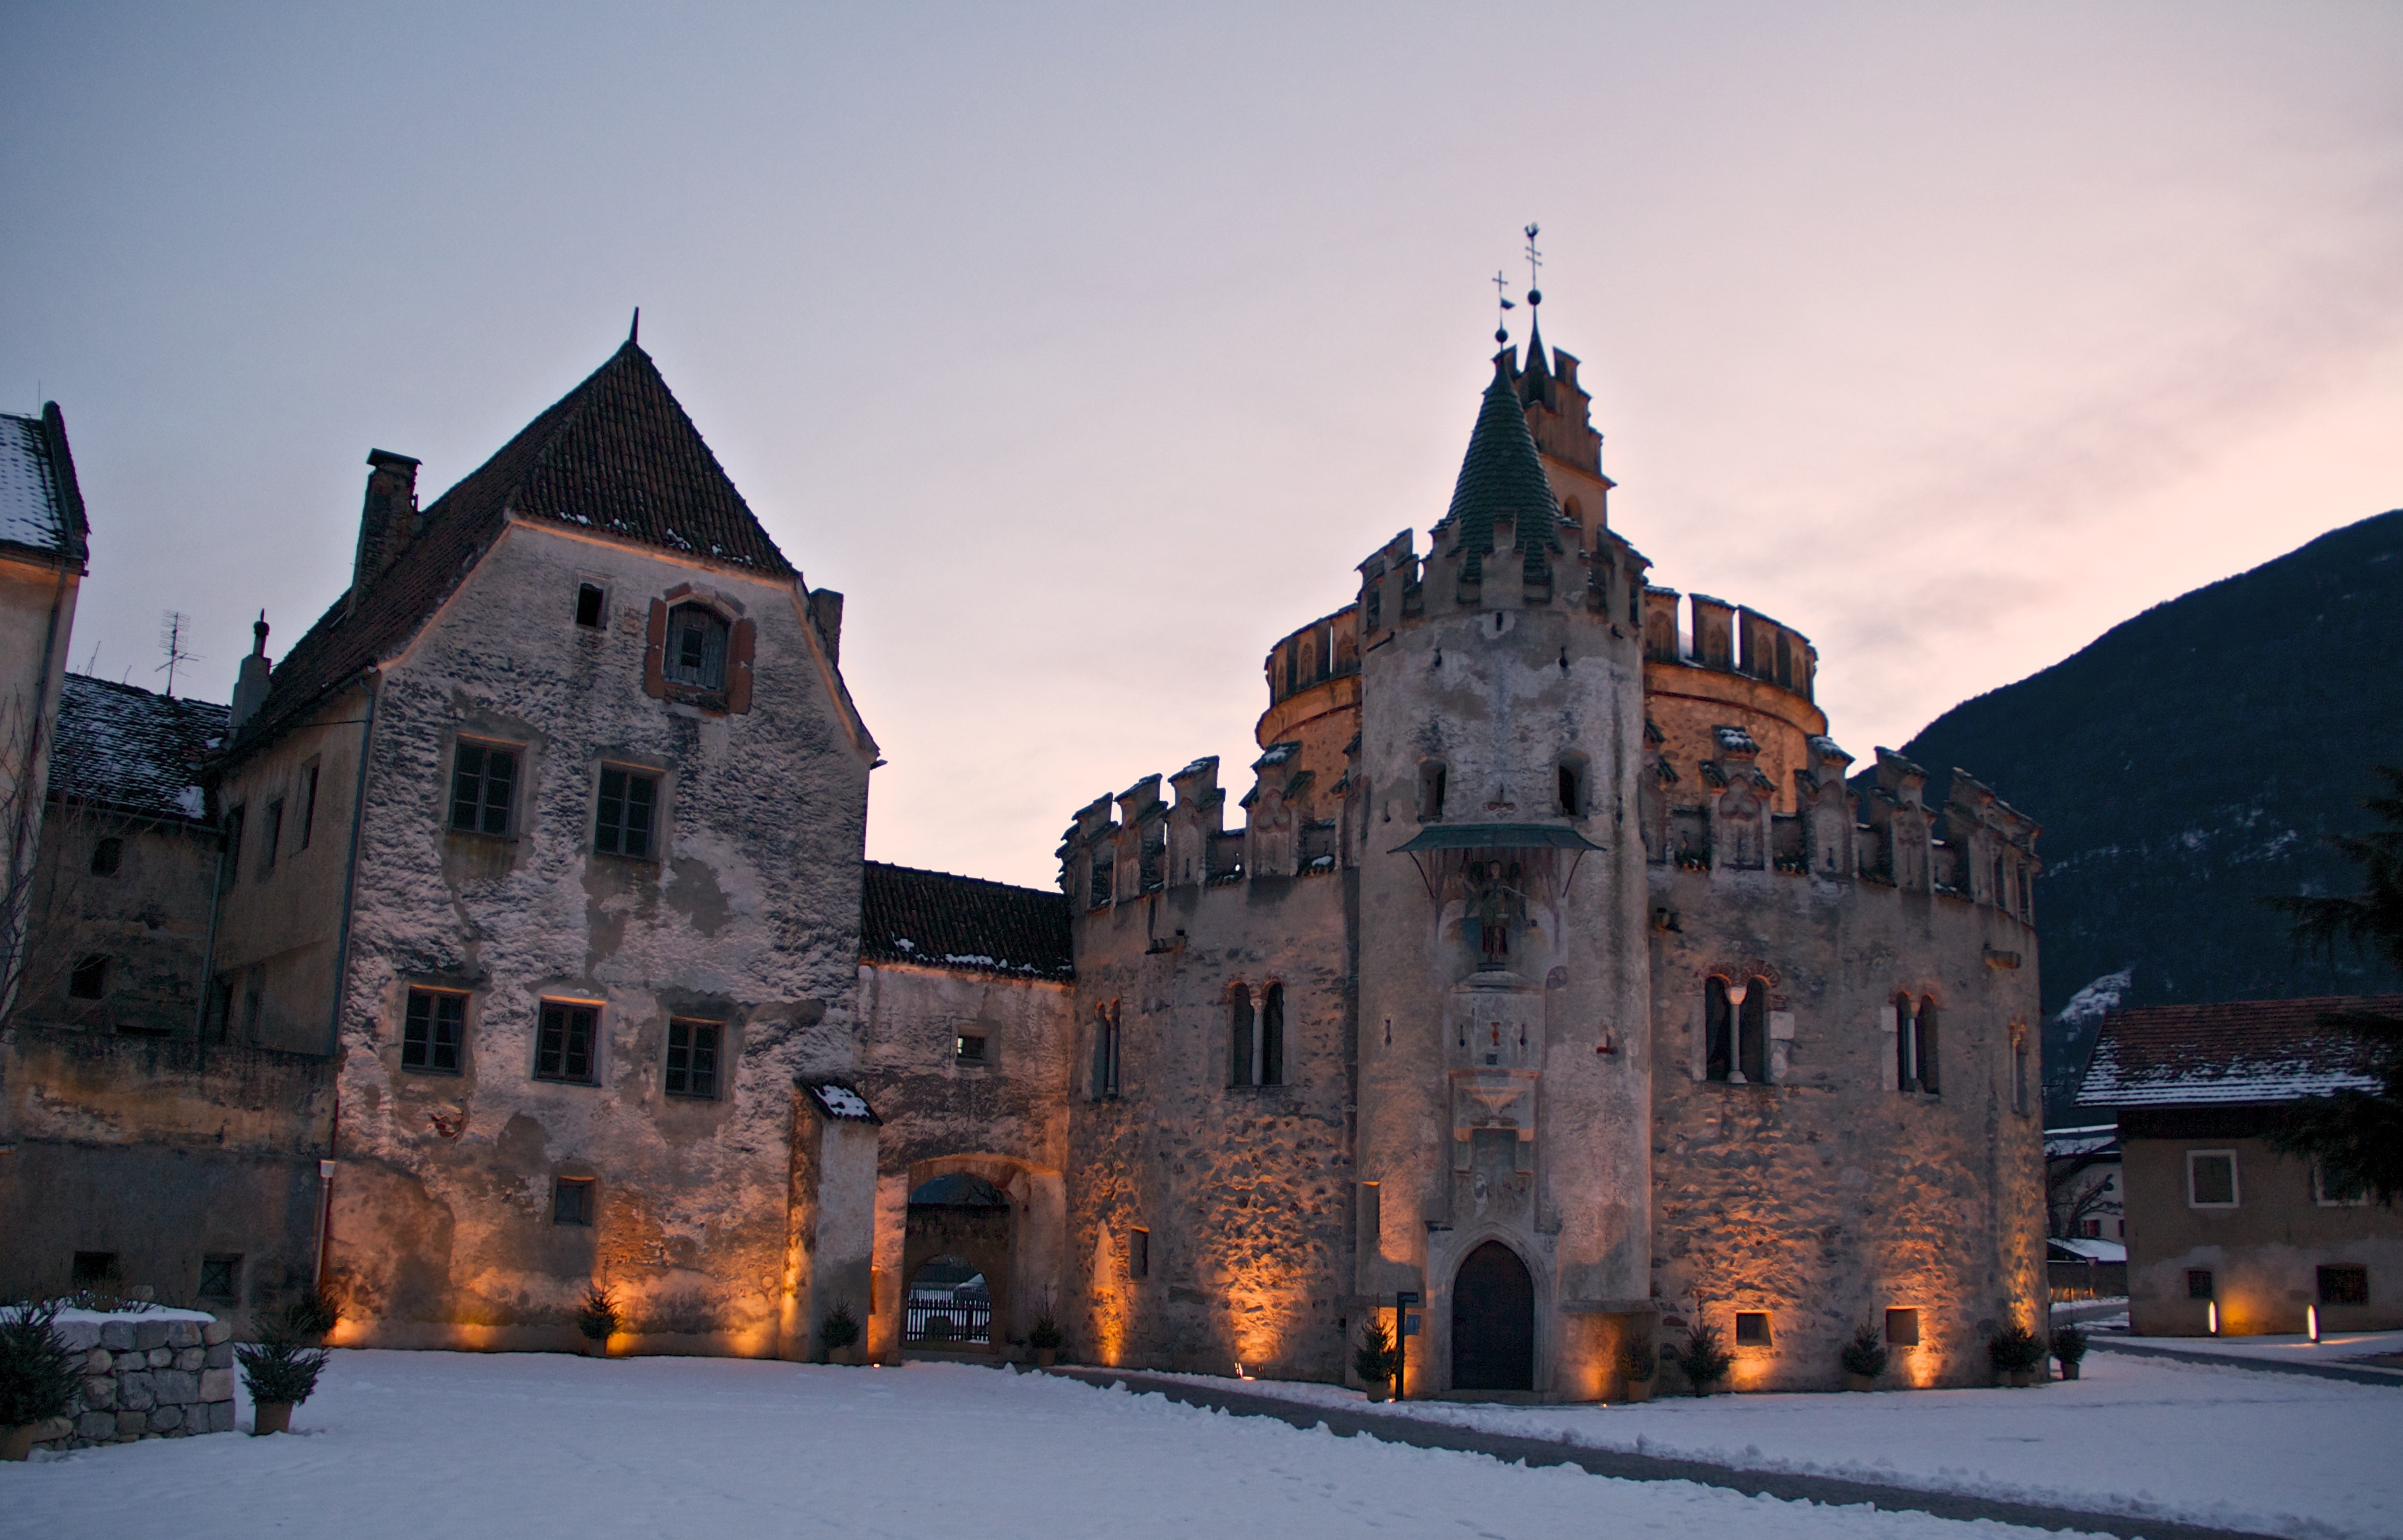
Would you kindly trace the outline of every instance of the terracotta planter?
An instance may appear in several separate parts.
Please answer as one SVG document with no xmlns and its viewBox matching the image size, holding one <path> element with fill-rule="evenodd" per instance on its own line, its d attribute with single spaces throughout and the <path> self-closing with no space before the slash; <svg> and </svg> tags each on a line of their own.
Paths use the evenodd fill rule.
<svg viewBox="0 0 2403 1540">
<path fill-rule="evenodd" d="M 2080 1377 L 2080 1361 L 2063 1361 L 2061 1365 L 2061 1378 L 2064 1380 L 2077 1380 Z"/>
<path fill-rule="evenodd" d="M 1849 1371 L 1844 1374 L 1844 1389 L 1848 1392 L 1874 1392 L 1876 1388 L 1876 1381 L 1873 1376 Z"/>
<path fill-rule="evenodd" d="M 1632 1404 L 1645 1403 L 1652 1399 L 1654 1392 L 1654 1383 L 1651 1380 L 1630 1380 L 1626 1384 L 1625 1402 Z"/>
<path fill-rule="evenodd" d="M 2009 1388 L 2027 1388 L 2033 1383 L 2032 1371 L 2021 1369 L 2005 1370 L 2001 1377 L 2005 1385 Z"/>
<path fill-rule="evenodd" d="M 28 1460 L 36 1436 L 42 1425 L 38 1423 L 27 1423 L 9 1427 L 0 1434 L 0 1461 L 23 1462 Z"/>
<path fill-rule="evenodd" d="M 1051 1368 L 1056 1364 L 1058 1349 L 1049 1347 L 1039 1347 L 1033 1350 L 1034 1362 L 1036 1367 L 1042 1369 Z"/>
<path fill-rule="evenodd" d="M 255 1405 L 254 1436 L 278 1433 L 288 1433 L 294 1407 L 291 1403 L 262 1402 Z"/>
<path fill-rule="evenodd" d="M 609 1356 L 607 1338 L 596 1339 L 587 1337 L 581 1339 L 580 1353 L 585 1356 L 605 1358 Z"/>
<path fill-rule="evenodd" d="M 1392 1392 L 1390 1383 L 1372 1383 L 1366 1388 L 1366 1396 L 1370 1403 L 1384 1403 L 1392 1400 Z"/>
</svg>

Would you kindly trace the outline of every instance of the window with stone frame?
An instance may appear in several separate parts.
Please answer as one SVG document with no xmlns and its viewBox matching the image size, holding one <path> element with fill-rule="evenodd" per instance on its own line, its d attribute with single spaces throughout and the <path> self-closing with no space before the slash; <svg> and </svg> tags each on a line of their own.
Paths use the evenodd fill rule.
<svg viewBox="0 0 2403 1540">
<path fill-rule="evenodd" d="M 601 1008 L 597 1004 L 546 1000 L 540 1004 L 535 1071 L 535 1079 L 590 1085 L 597 1081 L 598 1029 Z"/>
<path fill-rule="evenodd" d="M 1884 1336 L 1887 1343 L 1896 1346 L 1917 1347 L 1921 1340 L 1920 1314 L 1917 1307 L 1893 1307 L 1884 1311 L 1885 1327 Z"/>
<path fill-rule="evenodd" d="M 1771 1315 L 1768 1311 L 1740 1311 L 1735 1313 L 1734 1342 L 1739 1346 L 1766 1347 L 1771 1345 Z"/>
<path fill-rule="evenodd" d="M 450 803 L 449 826 L 455 831 L 507 837 L 511 833 L 514 795 L 520 773 L 521 750 L 518 745 L 461 738 L 455 745 Z"/>
<path fill-rule="evenodd" d="M 656 771 L 605 765 L 599 771 L 593 848 L 597 853 L 646 860 L 654 854 L 655 827 L 661 779 Z"/>
<path fill-rule="evenodd" d="M 722 1023 L 673 1018 L 668 1026 L 664 1083 L 666 1095 L 696 1099 L 715 1099 L 718 1093 L 718 1073 L 723 1029 Z"/>
<path fill-rule="evenodd" d="M 1727 979 L 1714 974 L 1704 980 L 1704 1080 L 1727 1083 L 1735 1072 L 1734 1052 L 1734 1010 Z"/>
<path fill-rule="evenodd" d="M 590 1227 L 597 1222 L 597 1179 L 560 1177 L 554 1183 L 553 1224 L 561 1226 Z"/>
<path fill-rule="evenodd" d="M 407 992 L 402 1039 L 401 1062 L 405 1069 L 430 1074 L 458 1074 L 462 1070 L 465 1037 L 464 1025 L 467 996 L 462 992 L 411 988 Z"/>
<path fill-rule="evenodd" d="M 2240 1196 L 2236 1152 L 2229 1149 L 2215 1150 L 2189 1150 L 2187 1154 L 2188 1205 L 2196 1209 L 2217 1208 L 2232 1209 L 2239 1206 Z"/>
<path fill-rule="evenodd" d="M 1771 993 L 1766 979 L 1756 977 L 1746 981 L 1738 1013 L 1738 1063 L 1744 1082 L 1768 1085 L 1770 1058 L 1768 1013 Z"/>
</svg>

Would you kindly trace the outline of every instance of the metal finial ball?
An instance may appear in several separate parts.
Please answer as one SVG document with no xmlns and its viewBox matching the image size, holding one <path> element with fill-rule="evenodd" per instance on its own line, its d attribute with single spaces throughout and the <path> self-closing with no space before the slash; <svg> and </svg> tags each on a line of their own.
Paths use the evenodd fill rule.
<svg viewBox="0 0 2403 1540">
<path fill-rule="evenodd" d="M 1508 334 L 1506 328 L 1498 328 L 1493 335 L 1497 344 L 1506 343 L 1508 340 Z"/>
<path fill-rule="evenodd" d="M 1531 305 L 1539 305 L 1542 300 L 1542 292 L 1538 289 L 1531 289 L 1526 296 L 1526 301 Z"/>
</svg>

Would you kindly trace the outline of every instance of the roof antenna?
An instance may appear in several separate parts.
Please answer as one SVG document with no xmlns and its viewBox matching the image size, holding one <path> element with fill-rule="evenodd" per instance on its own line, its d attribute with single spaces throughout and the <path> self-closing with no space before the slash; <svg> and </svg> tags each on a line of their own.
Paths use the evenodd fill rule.
<svg viewBox="0 0 2403 1540">
<path fill-rule="evenodd" d="M 1498 308 L 1496 331 L 1493 335 L 1497 345 L 1507 344 L 1508 333 L 1507 327 L 1507 312 L 1514 308 L 1514 304 L 1504 292 L 1509 281 L 1502 271 L 1498 270 L 1491 282 L 1495 285 Z"/>
<path fill-rule="evenodd" d="M 628 341 L 630 345 L 639 345 L 639 329 L 640 311 L 638 306 L 633 309 Z"/>
<path fill-rule="evenodd" d="M 160 642 L 166 660 L 153 671 L 167 673 L 165 695 L 173 699 L 175 670 L 179 663 L 198 660 L 201 656 L 185 649 L 182 644 L 183 632 L 192 628 L 192 619 L 189 615 L 177 611 L 166 611 L 161 616 Z"/>
</svg>

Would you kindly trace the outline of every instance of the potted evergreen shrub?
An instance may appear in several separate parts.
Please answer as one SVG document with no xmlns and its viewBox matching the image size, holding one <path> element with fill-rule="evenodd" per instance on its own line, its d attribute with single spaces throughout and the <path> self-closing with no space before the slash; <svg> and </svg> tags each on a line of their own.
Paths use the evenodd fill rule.
<svg viewBox="0 0 2403 1540">
<path fill-rule="evenodd" d="M 1840 1353 L 1846 1390 L 1855 1392 L 1875 1391 L 1877 1378 L 1885 1371 L 1888 1361 L 1888 1353 L 1881 1334 L 1873 1325 L 1862 1325 L 1843 1349 Z"/>
<path fill-rule="evenodd" d="M 1353 1367 L 1366 1384 L 1368 1398 L 1372 1402 L 1381 1402 L 1392 1399 L 1394 1380 L 1398 1361 L 1392 1327 L 1378 1314 L 1372 1312 L 1362 1324 L 1353 1356 Z"/>
<path fill-rule="evenodd" d="M 2089 1335 L 2079 1327 L 2069 1325 L 2053 1332 L 2050 1340 L 2051 1355 L 2061 1363 L 2061 1378 L 2066 1381 L 2080 1379 L 2080 1367 L 2089 1346 Z"/>
<path fill-rule="evenodd" d="M 309 1399 L 330 1355 L 322 1348 L 307 1345 L 286 1331 L 271 1330 L 260 1343 L 237 1346 L 234 1355 L 243 1373 L 244 1383 L 255 1403 L 253 1436 L 289 1431 L 293 1408 Z"/>
<path fill-rule="evenodd" d="M 1054 1365 L 1058 1352 L 1064 1346 L 1064 1332 L 1052 1314 L 1047 1310 L 1038 1315 L 1028 1334 L 1027 1342 L 1033 1352 L 1035 1365 L 1039 1368 L 1049 1368 Z"/>
<path fill-rule="evenodd" d="M 1716 1328 L 1698 1324 L 1690 1328 L 1687 1347 L 1676 1360 L 1688 1380 L 1693 1395 L 1728 1394 L 1732 1389 L 1727 1380 L 1735 1357 L 1723 1344 Z"/>
<path fill-rule="evenodd" d="M 1659 1359 L 1657 1351 L 1647 1339 L 1636 1337 L 1624 1341 L 1619 1351 L 1618 1365 L 1626 1387 L 1625 1397 L 1629 1403 L 1648 1402 L 1652 1397 Z"/>
<path fill-rule="evenodd" d="M 612 1290 L 604 1284 L 593 1284 L 589 1286 L 579 1306 L 576 1320 L 577 1329 L 585 1340 L 585 1353 L 593 1356 L 607 1356 L 609 1339 L 618 1329 L 622 1317 L 616 1305 Z"/>
<path fill-rule="evenodd" d="M 65 1415 L 77 1389 L 78 1368 L 76 1358 L 61 1346 L 51 1330 L 60 1306 L 53 1301 L 20 1304 L 0 1325 L 0 1460 L 25 1462 L 44 1423 Z"/>
<path fill-rule="evenodd" d="M 837 1301 L 821 1323 L 820 1337 L 829 1363 L 849 1364 L 854 1362 L 853 1353 L 862 1336 L 861 1327 L 847 1300 Z"/>
<path fill-rule="evenodd" d="M 2033 1383 L 2033 1374 L 2046 1363 L 2047 1350 L 2044 1340 L 2024 1327 L 2014 1325 L 1997 1332 L 1989 1344 L 1990 1360 L 1999 1378 L 2009 1387 L 2026 1387 Z"/>
<path fill-rule="evenodd" d="M 339 1307 L 331 1295 L 320 1283 L 309 1294 L 286 1305 L 274 1330 L 276 1334 L 302 1346 L 322 1347 L 326 1339 L 340 1322 Z"/>
</svg>

